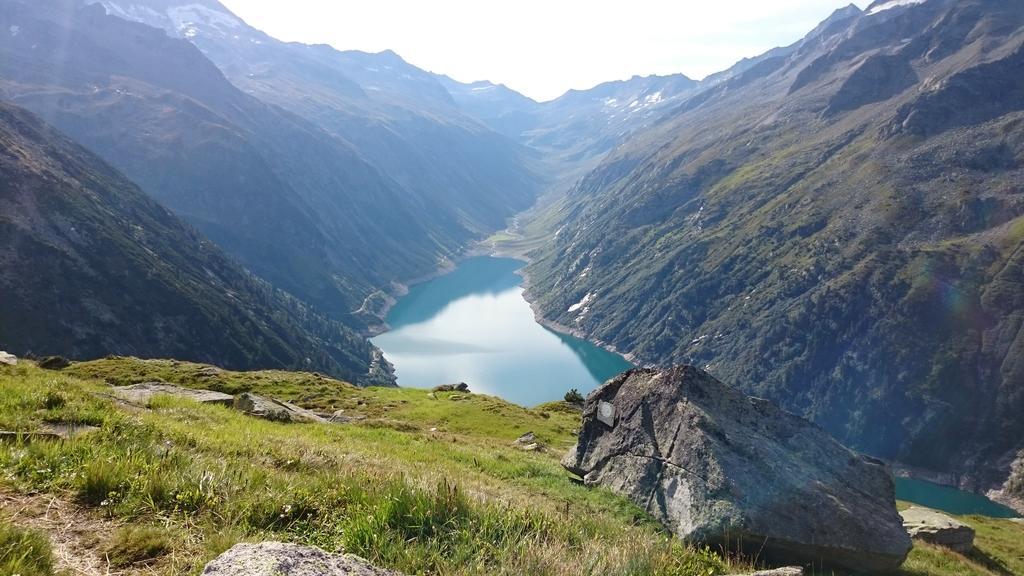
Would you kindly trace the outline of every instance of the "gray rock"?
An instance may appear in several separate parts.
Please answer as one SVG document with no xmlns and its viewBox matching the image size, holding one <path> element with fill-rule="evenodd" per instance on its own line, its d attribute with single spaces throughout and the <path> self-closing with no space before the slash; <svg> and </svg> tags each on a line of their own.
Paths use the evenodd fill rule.
<svg viewBox="0 0 1024 576">
<path fill-rule="evenodd" d="M 18 360 L 16 356 L 13 355 L 6 352 L 0 351 L 0 365 L 6 365 L 13 366 L 17 365 Z"/>
<path fill-rule="evenodd" d="M 97 431 L 99 427 L 72 423 L 58 423 L 45 423 L 39 430 L 27 432 L 11 431 L 0 431 L 0 440 L 7 441 L 24 441 L 47 440 L 56 441 L 72 439 L 87 434 Z"/>
<path fill-rule="evenodd" d="M 100 428 L 95 426 L 65 422 L 53 422 L 42 425 L 42 432 L 47 433 L 54 434 L 62 439 L 71 439 L 98 431 Z"/>
<path fill-rule="evenodd" d="M 732 575 L 735 576 L 804 576 L 804 569 L 801 567 L 784 567 L 778 569 L 758 571 L 747 575 Z"/>
<path fill-rule="evenodd" d="M 917 539 L 963 553 L 969 552 L 974 546 L 975 530 L 968 525 L 940 512 L 926 508 L 915 506 L 901 512 L 904 526 L 911 537 Z"/>
<path fill-rule="evenodd" d="M 217 367 L 213 366 L 206 366 L 199 369 L 195 373 L 197 377 L 208 378 L 216 377 L 223 373 L 223 370 Z"/>
<path fill-rule="evenodd" d="M 264 397 L 251 393 L 243 393 L 234 399 L 235 408 L 253 416 L 275 421 L 286 422 L 313 422 L 324 423 L 328 421 L 310 411 L 287 402 Z"/>
<path fill-rule="evenodd" d="M 318 548 L 275 542 L 265 542 L 257 544 L 237 544 L 209 563 L 202 572 L 202 576 L 403 576 L 397 572 L 376 568 L 360 557 L 352 555 L 330 554 Z"/>
<path fill-rule="evenodd" d="M 614 427 L 615 423 L 615 408 L 613 404 L 603 401 L 599 401 L 598 403 L 596 416 L 599 421 L 610 427 Z"/>
<path fill-rule="evenodd" d="M 352 415 L 346 414 L 345 410 L 338 410 L 326 417 L 327 422 L 334 424 L 348 424 L 366 420 L 367 416 L 358 414 Z"/>
<path fill-rule="evenodd" d="M 895 506 L 895 491 L 891 473 L 883 463 L 846 449 L 818 427 L 763 400 L 751 398 L 723 384 L 695 367 L 679 367 L 664 371 L 633 370 L 611 380 L 588 396 L 578 443 L 562 462 L 588 485 L 603 485 L 631 499 L 665 524 L 676 535 L 687 540 L 741 549 L 776 564 L 822 565 L 864 571 L 886 571 L 900 566 L 912 546 Z M 598 416 L 602 402 L 614 405 L 613 428 Z"/>
<path fill-rule="evenodd" d="M 997 489 L 992 490 L 988 493 L 988 497 L 993 500 L 1005 505 L 1021 514 L 1024 514 L 1024 448 L 1016 454 L 1015 460 L 1011 463 L 1009 475 L 1003 485 Z"/>
<path fill-rule="evenodd" d="M 198 402 L 231 406 L 234 401 L 234 397 L 230 395 L 208 390 L 186 388 L 159 382 L 150 382 L 112 388 L 114 396 L 130 403 L 142 406 L 147 405 L 157 395 L 167 395 L 192 400 Z"/>
<path fill-rule="evenodd" d="M 513 443 L 518 445 L 522 445 L 536 443 L 536 436 L 534 432 L 530 431 L 517 438 Z"/>
<path fill-rule="evenodd" d="M 433 388 L 432 392 L 470 392 L 469 386 L 464 382 L 453 384 L 446 384 L 437 386 Z"/>
<path fill-rule="evenodd" d="M 540 452 L 544 451 L 544 447 L 538 441 L 534 432 L 531 431 L 521 436 L 512 443 L 513 445 L 521 450 L 529 452 Z"/>
</svg>

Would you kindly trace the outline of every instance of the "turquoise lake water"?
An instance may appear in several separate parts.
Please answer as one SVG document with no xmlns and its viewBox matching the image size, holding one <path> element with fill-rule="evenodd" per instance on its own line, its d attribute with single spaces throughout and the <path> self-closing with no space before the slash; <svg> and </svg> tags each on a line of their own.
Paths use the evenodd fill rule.
<svg viewBox="0 0 1024 576">
<path fill-rule="evenodd" d="M 984 496 L 924 481 L 905 478 L 896 478 L 896 491 L 897 499 L 908 501 L 919 505 L 953 514 L 962 515 L 974 514 L 1000 518 L 1012 518 L 1020 516 L 1014 510 L 990 500 Z"/>
<path fill-rule="evenodd" d="M 515 273 L 524 265 L 521 261 L 503 258 L 479 257 L 463 261 L 453 272 L 413 287 L 390 311 L 386 319 L 392 330 L 373 339 L 395 366 L 399 386 L 425 389 L 444 383 L 467 382 L 474 392 L 495 395 L 525 407 L 563 398 L 566 391 L 575 388 L 585 395 L 606 380 L 631 367 L 624 358 L 583 340 L 551 331 L 536 322 L 532 311 L 523 297 L 522 278 Z M 978 514 L 996 517 L 1016 517 L 1013 511 L 982 496 L 917 480 L 896 478 L 896 490 L 899 499 L 955 514 Z"/>
<path fill-rule="evenodd" d="M 427 388 L 446 383 L 467 382 L 473 392 L 494 395 L 524 406 L 532 406 L 548 401 L 561 399 L 568 390 L 575 388 L 585 395 L 608 379 L 632 367 L 624 358 L 579 338 L 553 332 L 537 323 L 530 307 L 523 297 L 522 278 L 515 273 L 524 265 L 521 261 L 504 258 L 478 257 L 463 261 L 453 272 L 413 287 L 389 312 L 387 320 L 391 330 L 372 339 L 395 366 L 398 384 L 404 387 Z"/>
</svg>

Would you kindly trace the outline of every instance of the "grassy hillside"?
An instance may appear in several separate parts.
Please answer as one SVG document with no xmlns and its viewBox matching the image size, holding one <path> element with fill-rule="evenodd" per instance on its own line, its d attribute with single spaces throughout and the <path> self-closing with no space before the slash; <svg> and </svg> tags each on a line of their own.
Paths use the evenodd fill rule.
<svg viewBox="0 0 1024 576">
<path fill-rule="evenodd" d="M 61 373 L 46 372 L 29 363 L 0 368 L 0 429 L 28 432 L 56 423 L 88 424 L 100 429 L 67 441 L 14 441 L 0 444 L 0 564 L 23 575 L 51 575 L 73 557 L 81 567 L 94 557 L 130 574 L 197 574 L 206 562 L 239 540 L 281 539 L 348 551 L 411 574 L 533 574 L 712 575 L 743 569 L 744 565 L 674 543 L 636 507 L 604 490 L 591 490 L 570 482 L 557 461 L 572 442 L 579 415 L 558 402 L 531 411 L 487 396 L 394 389 L 363 389 L 311 374 L 276 372 L 234 373 L 186 362 L 109 359 L 75 365 Z M 347 425 L 280 424 L 251 418 L 233 410 L 163 397 L 142 408 L 116 403 L 107 385 L 155 380 L 234 392 L 252 390 L 325 411 L 343 409 L 347 415 L 366 418 Z M 904 574 L 1004 574 L 1022 571 L 1024 527 L 1004 521 L 969 520 L 979 526 L 979 554 L 973 560 L 927 547 L 916 548 Z M 510 441 L 531 430 L 548 450 L 526 453 L 512 446 Z"/>
</svg>

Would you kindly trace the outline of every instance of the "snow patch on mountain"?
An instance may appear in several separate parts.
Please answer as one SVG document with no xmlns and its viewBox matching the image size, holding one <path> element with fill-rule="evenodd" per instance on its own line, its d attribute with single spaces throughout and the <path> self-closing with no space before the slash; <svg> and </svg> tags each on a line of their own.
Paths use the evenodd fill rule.
<svg viewBox="0 0 1024 576">
<path fill-rule="evenodd" d="M 205 33 L 235 36 L 240 29 L 244 28 L 244 23 L 230 14 L 201 4 L 194 3 L 168 7 L 164 13 L 143 5 L 107 0 L 98 1 L 106 10 L 109 15 L 163 29 L 173 35 L 190 39 Z"/>
<path fill-rule="evenodd" d="M 187 26 L 200 24 L 219 29 L 227 28 L 232 29 L 242 27 L 242 22 L 229 14 L 215 10 L 199 4 L 191 4 L 177 7 L 172 7 L 167 10 L 167 15 L 180 30 Z"/>
<path fill-rule="evenodd" d="M 663 100 L 662 92 L 659 91 L 652 94 L 646 96 L 644 100 L 645 105 L 651 105 L 659 103 Z"/>
<path fill-rule="evenodd" d="M 593 300 L 597 295 L 593 293 L 588 293 L 577 303 L 569 307 L 567 311 L 571 313 L 575 312 L 583 308 Z"/>
<path fill-rule="evenodd" d="M 109 1 L 101 2 L 106 10 L 107 14 L 127 20 L 150 24 L 154 24 L 157 21 L 163 20 L 165 16 L 154 10 L 146 6 L 141 6 L 132 4 L 124 5 Z"/>
<path fill-rule="evenodd" d="M 914 5 L 923 3 L 927 0 L 890 0 L 890 1 L 879 5 L 871 9 L 868 13 L 869 16 L 897 7 Z"/>
</svg>

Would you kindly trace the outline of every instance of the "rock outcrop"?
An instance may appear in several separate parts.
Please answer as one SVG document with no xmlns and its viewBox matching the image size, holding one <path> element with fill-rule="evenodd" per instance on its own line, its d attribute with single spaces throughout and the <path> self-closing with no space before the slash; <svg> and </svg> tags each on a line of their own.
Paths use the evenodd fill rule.
<svg viewBox="0 0 1024 576">
<path fill-rule="evenodd" d="M 208 390 L 185 388 L 160 382 L 150 382 L 112 388 L 113 395 L 125 401 L 139 406 L 145 406 L 155 397 L 159 395 L 165 395 L 183 398 L 202 403 L 220 404 L 226 406 L 232 406 L 235 398 L 230 395 Z"/>
<path fill-rule="evenodd" d="M 40 359 L 37 364 L 40 368 L 48 370 L 61 370 L 71 365 L 71 362 L 67 359 L 61 356 L 48 356 Z"/>
<path fill-rule="evenodd" d="M 434 392 L 460 392 L 467 393 L 471 391 L 467 383 L 463 382 L 460 382 L 455 384 L 447 384 L 435 386 L 432 390 Z"/>
<path fill-rule="evenodd" d="M 968 525 L 940 512 L 926 508 L 915 506 L 901 512 L 905 528 L 912 538 L 917 539 L 963 553 L 969 552 L 974 546 L 975 530 Z"/>
<path fill-rule="evenodd" d="M 242 393 L 234 399 L 234 407 L 252 416 L 274 421 L 285 422 L 315 422 L 322 423 L 328 421 L 317 414 L 288 402 L 264 397 L 251 393 Z"/>
<path fill-rule="evenodd" d="M 353 555 L 331 554 L 318 548 L 275 542 L 265 542 L 256 544 L 237 544 L 209 563 L 202 572 L 203 576 L 401 576 L 400 573 L 375 567 L 362 558 Z"/>
<path fill-rule="evenodd" d="M 13 355 L 6 352 L 0 351 L 0 365 L 6 365 L 13 366 L 17 365 L 18 358 Z"/>
<path fill-rule="evenodd" d="M 987 494 L 989 498 L 1015 510 L 1020 514 L 1024 514 L 1024 450 L 1021 450 L 1017 455 L 1011 466 L 1009 475 L 1001 487 L 992 490 Z"/>
<path fill-rule="evenodd" d="M 776 569 L 758 571 L 745 575 L 732 575 L 735 576 L 804 576 L 804 571 L 802 567 L 784 567 Z"/>
<path fill-rule="evenodd" d="M 840 567 L 861 571 L 885 571 L 901 565 L 912 545 L 895 507 L 895 491 L 891 473 L 883 463 L 845 448 L 818 427 L 763 400 L 748 397 L 694 367 L 678 367 L 666 371 L 636 369 L 612 379 L 587 397 L 578 443 L 562 462 L 588 485 L 603 485 L 632 499 L 683 539 L 744 549 L 773 563 Z"/>
</svg>

